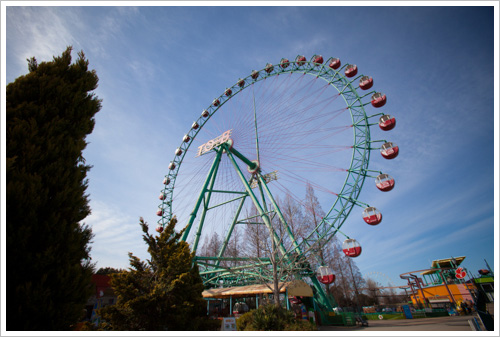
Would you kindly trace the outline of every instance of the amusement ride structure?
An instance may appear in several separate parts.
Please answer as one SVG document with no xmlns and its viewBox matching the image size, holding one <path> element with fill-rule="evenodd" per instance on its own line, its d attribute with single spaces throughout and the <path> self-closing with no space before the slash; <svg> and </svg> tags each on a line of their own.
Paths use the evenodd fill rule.
<svg viewBox="0 0 500 337">
<path fill-rule="evenodd" d="M 396 123 L 395 118 L 380 111 L 387 101 L 384 94 L 371 89 L 374 83 L 371 77 L 359 74 L 356 64 L 343 64 L 336 58 L 323 59 L 321 55 L 314 55 L 309 61 L 299 54 L 293 61 L 283 58 L 278 64 L 268 64 L 261 70 L 255 70 L 226 89 L 204 110 L 185 135 L 175 153 L 163 182 L 157 214 L 160 218 L 156 229 L 160 233 L 175 215 L 180 229 L 185 228 L 181 239 L 190 243 L 206 288 L 241 286 L 257 283 L 259 271 L 271 267 L 270 256 L 250 256 L 237 249 L 228 254 L 229 248 L 242 241 L 243 225 L 258 228 L 274 246 L 289 270 L 296 277 L 308 280 L 314 290 L 316 302 L 329 311 L 335 305 L 334 298 L 326 296 L 320 283 L 332 283 L 334 279 L 331 269 L 325 266 L 317 250 L 336 235 L 345 236 L 342 248 L 346 255 L 353 258 L 361 255 L 361 245 L 340 229 L 355 206 L 362 207 L 353 215 L 369 225 L 378 225 L 382 220 L 382 214 L 377 208 L 358 200 L 366 179 L 384 193 L 394 188 L 395 180 L 385 172 L 368 169 L 371 150 L 377 150 L 384 159 L 394 159 L 400 150 L 395 143 L 384 140 L 371 140 L 370 127 L 375 126 L 385 131 L 393 129 Z M 285 208 L 287 197 L 311 212 L 302 196 L 309 185 L 317 193 L 319 202 L 328 206 L 323 214 L 314 214 L 314 220 L 307 233 L 297 230 L 301 225 Z M 210 255 L 203 254 L 201 247 L 210 243 L 214 235 L 222 237 L 216 251 Z"/>
</svg>

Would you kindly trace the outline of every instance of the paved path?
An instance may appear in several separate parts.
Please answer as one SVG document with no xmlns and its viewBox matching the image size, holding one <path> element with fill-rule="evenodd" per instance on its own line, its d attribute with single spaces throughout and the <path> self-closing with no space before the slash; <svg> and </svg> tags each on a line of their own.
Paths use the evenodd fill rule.
<svg viewBox="0 0 500 337">
<path fill-rule="evenodd" d="M 355 332 L 362 331 L 472 331 L 472 330 L 467 320 L 472 319 L 473 315 L 467 315 L 463 316 L 453 316 L 429 318 L 410 319 L 390 320 L 368 320 L 369 326 L 365 327 L 355 326 L 357 327 L 331 326 L 323 326 L 319 327 L 319 331 L 351 331 Z"/>
</svg>

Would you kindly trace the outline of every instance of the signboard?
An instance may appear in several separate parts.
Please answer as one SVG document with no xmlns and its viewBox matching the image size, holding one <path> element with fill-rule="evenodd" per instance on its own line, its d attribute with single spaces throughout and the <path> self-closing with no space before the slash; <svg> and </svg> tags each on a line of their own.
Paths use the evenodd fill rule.
<svg viewBox="0 0 500 337">
<path fill-rule="evenodd" d="M 456 269 L 455 274 L 456 278 L 459 279 L 463 279 L 466 275 L 467 274 L 465 270 L 461 267 L 460 267 Z"/>
<path fill-rule="evenodd" d="M 413 319 L 413 317 L 409 306 L 408 305 L 404 305 L 402 306 L 404 313 L 405 317 L 408 319 Z"/>
<path fill-rule="evenodd" d="M 278 171 L 275 170 L 262 176 L 265 182 L 268 183 L 271 181 L 279 179 L 278 178 Z M 258 180 L 256 179 L 252 179 L 250 186 L 253 189 L 258 186 Z"/>
<path fill-rule="evenodd" d="M 234 317 L 224 317 L 222 321 L 222 324 L 221 331 L 237 331 L 236 324 L 236 318 Z"/>
<path fill-rule="evenodd" d="M 213 148 L 222 144 L 228 141 L 230 138 L 232 131 L 233 130 L 228 130 L 219 136 L 198 147 L 198 151 L 196 157 L 200 156 L 208 152 L 213 149 Z"/>
</svg>

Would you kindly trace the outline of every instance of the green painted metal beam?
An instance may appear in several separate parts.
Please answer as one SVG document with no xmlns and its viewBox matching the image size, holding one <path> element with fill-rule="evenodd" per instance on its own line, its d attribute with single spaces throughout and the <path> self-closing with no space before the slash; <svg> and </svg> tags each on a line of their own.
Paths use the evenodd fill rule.
<svg viewBox="0 0 500 337">
<path fill-rule="evenodd" d="M 248 257 L 219 257 L 197 256 L 193 259 L 197 261 L 200 260 L 204 260 L 215 261 L 219 260 L 224 261 L 255 261 L 256 259 L 257 258 Z M 258 258 L 261 261 L 270 261 L 270 259 L 268 258 Z"/>
<path fill-rule="evenodd" d="M 233 156 L 233 150 L 237 152 L 233 147 L 230 151 L 226 143 L 222 145 L 226 150 L 226 152 L 236 171 L 247 191 L 261 217 L 268 227 L 273 238 L 276 242 L 280 242 L 280 241 L 273 229 L 272 225 L 269 218 L 267 214 L 264 210 L 259 201 L 253 192 L 251 188 L 240 169 Z M 286 250 L 282 244 L 279 244 L 279 248 L 282 254 L 286 254 Z M 246 163 L 247 162 L 251 162 L 246 158 L 243 155 L 239 154 L 242 158 L 238 157 L 239 158 Z"/>
<path fill-rule="evenodd" d="M 234 228 L 237 222 L 237 220 L 243 207 L 246 197 L 247 196 L 244 196 L 239 205 L 234 217 L 223 244 L 218 255 L 219 260 L 216 262 L 217 267 L 220 263 L 220 258 L 223 256 L 230 238 L 232 234 Z"/>
<path fill-rule="evenodd" d="M 222 151 L 218 150 L 215 158 L 213 162 L 204 184 L 201 190 L 197 201 L 190 215 L 186 229 L 182 236 L 181 240 L 186 241 L 195 218 L 205 194 L 206 191 L 214 172 L 218 166 L 221 159 Z"/>
<path fill-rule="evenodd" d="M 228 146 L 225 146 L 227 151 L 231 152 L 233 154 L 241 160 L 246 164 L 247 164 L 251 171 L 257 167 L 257 164 L 251 161 L 238 151 L 234 148 L 234 146 L 229 148 Z"/>
<path fill-rule="evenodd" d="M 211 177 L 210 178 L 210 186 L 206 190 L 204 194 L 204 200 L 205 200 L 203 209 L 201 217 L 198 225 L 198 229 L 195 236 L 195 240 L 194 241 L 192 250 L 196 253 L 197 249 L 201 235 L 202 230 L 210 201 L 212 193 L 212 190 L 215 183 L 220 162 L 220 157 L 216 165 Z"/>
<path fill-rule="evenodd" d="M 247 192 L 238 191 L 234 191 L 218 190 L 210 190 L 211 192 L 216 193 L 223 193 L 238 194 L 242 194 L 247 195 Z"/>
<path fill-rule="evenodd" d="M 296 241 L 294 236 L 283 215 L 266 183 L 264 178 L 263 177 L 260 173 L 257 173 L 257 177 L 259 180 L 259 186 L 263 187 L 268 195 L 271 202 L 272 203 L 277 214 L 283 224 L 284 225 L 288 235 L 292 242 L 294 247 L 294 250 L 300 255 L 302 254 L 301 250 L 297 242 Z"/>
<path fill-rule="evenodd" d="M 245 191 L 245 195 L 241 196 L 242 197 L 235 198 L 230 200 L 213 206 L 209 208 L 208 209 L 208 210 L 213 209 L 220 206 L 236 201 L 242 199 L 244 200 L 248 195 Z"/>
</svg>

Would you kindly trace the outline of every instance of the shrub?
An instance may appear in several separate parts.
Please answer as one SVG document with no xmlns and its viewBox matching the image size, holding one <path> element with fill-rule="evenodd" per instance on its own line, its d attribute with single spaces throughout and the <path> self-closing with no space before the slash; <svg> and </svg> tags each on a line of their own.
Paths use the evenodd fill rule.
<svg viewBox="0 0 500 337">
<path fill-rule="evenodd" d="M 289 311 L 281 307 L 278 307 L 273 304 L 268 305 L 259 307 L 254 313 L 254 317 L 253 324 L 256 330 L 261 331 L 283 331 L 286 325 L 294 321 L 294 315 Z"/>
<path fill-rule="evenodd" d="M 217 331 L 221 329 L 221 327 L 222 321 L 218 319 L 211 319 L 205 318 L 207 319 L 199 319 L 198 325 L 196 330 L 203 331 Z"/>
<path fill-rule="evenodd" d="M 253 323 L 253 315 L 255 311 L 256 310 L 253 310 L 243 314 L 236 320 L 237 330 L 240 331 L 254 331 L 252 323 Z"/>
<path fill-rule="evenodd" d="M 257 309 L 244 314 L 237 320 L 237 329 L 240 331 L 313 331 L 317 330 L 316 326 L 312 323 L 308 321 L 297 321 L 295 318 L 293 313 L 285 309 L 286 308 L 277 307 L 273 304 L 261 306 Z"/>
<path fill-rule="evenodd" d="M 286 326 L 284 330 L 287 331 L 316 331 L 318 330 L 315 324 L 307 320 L 296 320 L 292 323 L 287 325 Z"/>
</svg>

